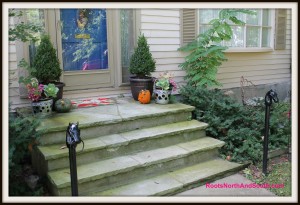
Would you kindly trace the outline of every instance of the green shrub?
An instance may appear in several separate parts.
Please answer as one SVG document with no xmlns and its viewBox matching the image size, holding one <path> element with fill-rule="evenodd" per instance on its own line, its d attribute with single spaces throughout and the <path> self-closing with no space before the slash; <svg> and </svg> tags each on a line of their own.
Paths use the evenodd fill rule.
<svg viewBox="0 0 300 205">
<path fill-rule="evenodd" d="M 242 162 L 247 161 L 257 162 L 262 160 L 263 139 L 265 123 L 265 113 L 264 104 L 260 107 L 249 107 L 241 105 L 229 96 L 224 95 L 223 91 L 216 89 L 211 90 L 199 87 L 195 87 L 190 85 L 186 85 L 181 88 L 180 92 L 183 103 L 185 103 L 196 107 L 196 108 L 193 114 L 195 119 L 208 123 L 210 126 L 206 129 L 207 135 L 221 140 L 225 142 L 225 144 L 220 150 L 221 157 L 231 156 L 232 161 Z M 269 149 L 282 148 L 286 148 L 290 137 L 290 122 L 286 115 L 289 108 L 289 104 L 273 104 L 272 107 L 270 122 Z"/>
<path fill-rule="evenodd" d="M 47 84 L 51 82 L 58 81 L 61 75 L 62 71 L 60 67 L 59 61 L 56 55 L 56 51 L 51 42 L 49 36 L 46 35 L 41 38 L 41 42 L 37 49 L 36 55 L 35 55 L 33 63 L 34 70 L 33 71 L 30 75 L 37 78 L 38 79 L 40 83 Z"/>
<path fill-rule="evenodd" d="M 135 74 L 139 77 L 143 77 L 152 75 L 150 73 L 155 71 L 155 63 L 156 63 L 151 54 L 147 40 L 144 35 L 140 35 L 142 36 L 139 36 L 137 46 L 134 50 L 134 52 L 130 60 L 129 71 L 131 74 Z"/>
<path fill-rule="evenodd" d="M 9 118 L 9 195 L 14 196 L 31 195 L 30 188 L 26 184 L 22 175 L 22 168 L 26 161 L 30 161 L 30 152 L 28 148 L 30 144 L 35 142 L 39 137 L 40 133 L 35 130 L 39 124 L 39 120 L 28 117 L 21 117 L 15 116 L 11 114 Z"/>
</svg>

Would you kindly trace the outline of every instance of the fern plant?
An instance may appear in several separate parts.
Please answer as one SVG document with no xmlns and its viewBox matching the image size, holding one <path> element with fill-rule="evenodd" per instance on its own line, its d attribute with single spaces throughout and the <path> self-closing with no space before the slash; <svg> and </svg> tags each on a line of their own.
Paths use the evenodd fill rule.
<svg viewBox="0 0 300 205">
<path fill-rule="evenodd" d="M 231 28 L 228 22 L 231 22 L 236 25 L 244 25 L 245 23 L 237 18 L 237 15 L 240 13 L 251 14 L 252 15 L 256 13 L 253 11 L 242 9 L 224 9 L 219 12 L 219 18 L 211 20 L 209 23 L 212 26 L 207 31 L 197 36 L 197 38 L 192 42 L 178 49 L 180 51 L 189 52 L 189 55 L 185 57 L 185 62 L 178 66 L 187 72 L 185 78 L 190 85 L 197 86 L 203 86 L 207 87 L 216 86 L 222 85 L 217 81 L 216 76 L 219 66 L 228 59 L 224 56 L 224 52 L 227 48 L 226 46 L 222 46 L 219 44 L 223 41 L 228 41 L 232 39 L 233 33 Z"/>
</svg>

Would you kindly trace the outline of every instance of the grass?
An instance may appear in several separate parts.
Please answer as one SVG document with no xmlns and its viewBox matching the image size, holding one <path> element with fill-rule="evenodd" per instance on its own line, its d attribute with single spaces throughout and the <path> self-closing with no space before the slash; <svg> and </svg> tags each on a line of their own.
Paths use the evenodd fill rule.
<svg viewBox="0 0 300 205">
<path fill-rule="evenodd" d="M 256 183 L 256 184 L 283 185 L 283 187 L 277 188 L 269 188 L 269 190 L 278 196 L 291 196 L 291 163 L 288 159 L 287 155 L 283 155 L 283 156 L 268 161 L 267 175 L 262 174 L 262 163 L 259 164 L 255 166 L 256 165 L 251 165 L 247 168 L 242 171 L 242 174 L 247 178 L 252 181 Z"/>
</svg>

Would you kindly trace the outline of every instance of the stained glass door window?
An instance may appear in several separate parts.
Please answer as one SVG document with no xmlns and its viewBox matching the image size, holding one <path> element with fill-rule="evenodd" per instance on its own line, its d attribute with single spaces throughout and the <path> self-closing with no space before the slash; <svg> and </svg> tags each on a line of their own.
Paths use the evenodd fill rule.
<svg viewBox="0 0 300 205">
<path fill-rule="evenodd" d="M 64 71 L 84 71 L 93 70 L 108 69 L 108 59 L 107 34 L 107 26 L 106 9 L 60 9 L 61 30 L 62 42 L 62 47 L 63 67 Z"/>
</svg>

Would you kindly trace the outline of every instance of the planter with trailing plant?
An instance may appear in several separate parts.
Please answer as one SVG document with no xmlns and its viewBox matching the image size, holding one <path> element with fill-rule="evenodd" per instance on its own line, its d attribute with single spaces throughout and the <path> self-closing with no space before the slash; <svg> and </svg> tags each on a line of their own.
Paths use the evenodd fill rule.
<svg viewBox="0 0 300 205">
<path fill-rule="evenodd" d="M 42 116 L 46 116 L 52 113 L 53 104 L 53 100 L 57 95 L 59 89 L 52 83 L 50 83 L 46 85 L 39 83 L 37 79 L 35 78 L 31 78 L 30 81 L 26 82 L 26 86 L 28 90 L 28 97 L 32 102 L 32 109 L 34 114 L 38 114 Z"/>
<path fill-rule="evenodd" d="M 137 102 L 139 93 L 142 90 L 149 90 L 151 95 L 152 95 L 153 91 L 153 79 L 151 76 L 151 72 L 155 72 L 155 61 L 153 58 L 148 45 L 147 40 L 144 35 L 140 35 L 138 39 L 138 44 L 134 51 L 133 55 L 132 55 L 130 60 L 129 71 L 130 73 L 136 75 L 131 77 L 130 78 L 131 91 L 132 93 L 133 97 Z"/>
</svg>

